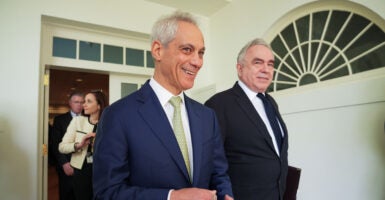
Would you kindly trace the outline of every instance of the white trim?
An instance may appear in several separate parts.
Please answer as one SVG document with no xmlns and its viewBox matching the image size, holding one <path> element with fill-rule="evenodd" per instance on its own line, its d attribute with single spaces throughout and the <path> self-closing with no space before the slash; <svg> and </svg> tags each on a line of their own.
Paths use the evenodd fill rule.
<svg viewBox="0 0 385 200">
<path fill-rule="evenodd" d="M 263 37 L 266 41 L 271 42 L 281 30 L 289 24 L 298 19 L 299 17 L 307 15 L 311 13 L 319 11 L 336 10 L 341 10 L 350 11 L 355 13 L 366 17 L 378 26 L 385 32 L 385 20 L 380 16 L 371 10 L 364 6 L 360 4 L 350 1 L 341 1 L 325 0 L 323 1 L 316 1 L 309 3 L 303 5 L 296 8 L 279 18 L 265 33 Z"/>
<path fill-rule="evenodd" d="M 280 61 L 280 65 L 277 67 L 276 74 L 273 79 L 273 91 L 277 93 L 277 84 L 285 84 L 294 85 L 290 81 L 278 80 L 278 75 L 281 74 L 289 79 L 293 79 L 296 83 L 296 88 L 305 86 L 299 86 L 299 81 L 303 74 L 308 73 L 307 69 L 314 73 L 318 80 L 317 85 L 324 81 L 331 83 L 330 80 L 319 81 L 323 78 L 343 68 L 347 68 L 349 74 L 336 78 L 340 79 L 346 76 L 352 76 L 353 72 L 351 68 L 351 63 L 363 56 L 383 46 L 385 42 L 381 43 L 370 49 L 349 60 L 345 56 L 344 51 L 361 35 L 372 26 L 375 25 L 385 32 L 385 20 L 375 13 L 362 5 L 348 1 L 319 1 L 308 3 L 294 9 L 285 15 L 284 15 L 265 33 L 264 37 L 267 42 L 271 43 L 275 38 L 279 37 L 287 51 L 287 54 L 282 58 L 276 54 L 275 55 Z M 313 14 L 322 11 L 328 12 L 325 24 L 322 30 L 320 38 L 316 40 L 312 39 L 310 34 L 307 42 L 309 43 L 307 59 L 307 67 L 303 66 L 305 62 L 300 46 L 306 44 L 306 42 L 300 42 L 299 39 L 297 27 L 295 22 L 302 17 L 309 16 L 309 23 L 312 24 Z M 361 16 L 371 21 L 355 38 L 342 49 L 334 45 L 354 14 Z M 330 22 L 331 16 L 334 11 L 340 11 L 349 12 L 351 13 L 334 40 L 329 42 L 324 40 Z M 282 31 L 289 25 L 293 25 L 296 41 L 298 45 L 291 50 L 285 40 L 281 35 Z M 329 45 L 325 55 L 331 55 L 327 53 L 334 49 L 338 52 L 333 59 L 324 65 L 325 60 L 327 56 L 322 57 L 320 54 L 321 45 Z M 329 66 L 333 61 L 341 56 L 345 60 L 342 64 L 330 70 Z M 281 70 L 284 64 L 294 75 L 288 74 Z M 301 58 L 295 58 L 292 52 L 298 48 Z M 318 49 L 311 48 L 311 42 L 318 42 Z M 294 62 L 292 66 L 287 63 L 288 57 Z M 311 51 L 316 51 L 315 56 L 312 60 Z M 312 30 L 311 24 L 309 27 L 309 34 Z M 281 89 L 285 91 L 289 89 Z"/>
</svg>

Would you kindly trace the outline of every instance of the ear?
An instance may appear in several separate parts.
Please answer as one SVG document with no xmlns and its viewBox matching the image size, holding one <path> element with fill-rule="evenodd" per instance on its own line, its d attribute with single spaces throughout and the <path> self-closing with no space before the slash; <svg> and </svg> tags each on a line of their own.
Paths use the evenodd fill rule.
<svg viewBox="0 0 385 200">
<path fill-rule="evenodd" d="M 157 40 L 153 41 L 153 42 L 151 46 L 151 52 L 153 57 L 155 61 L 159 61 L 161 60 L 161 56 L 162 52 L 161 53 L 162 48 L 162 44 Z"/>
<path fill-rule="evenodd" d="M 238 75 L 239 76 L 241 74 L 242 68 L 243 67 L 242 64 L 238 63 L 237 63 L 236 67 Z"/>
</svg>

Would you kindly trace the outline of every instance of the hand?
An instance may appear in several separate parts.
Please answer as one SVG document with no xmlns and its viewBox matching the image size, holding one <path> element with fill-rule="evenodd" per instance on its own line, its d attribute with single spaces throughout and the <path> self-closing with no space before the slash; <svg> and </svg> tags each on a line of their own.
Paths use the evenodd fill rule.
<svg viewBox="0 0 385 200">
<path fill-rule="evenodd" d="M 217 200 L 216 191 L 217 190 L 211 190 L 196 188 L 183 188 L 185 189 L 175 190 L 171 191 L 170 200 Z"/>
<path fill-rule="evenodd" d="M 225 200 L 235 200 L 233 198 L 228 195 L 225 195 Z"/>
<path fill-rule="evenodd" d="M 74 170 L 70 164 L 69 162 L 66 163 L 62 165 L 62 166 L 64 173 L 68 176 L 72 176 L 74 174 Z"/>
<path fill-rule="evenodd" d="M 76 148 L 79 149 L 84 147 L 85 146 L 90 144 L 92 139 L 94 138 L 96 134 L 93 132 L 91 133 L 89 133 L 85 135 L 82 139 L 80 143 L 77 144 Z"/>
</svg>

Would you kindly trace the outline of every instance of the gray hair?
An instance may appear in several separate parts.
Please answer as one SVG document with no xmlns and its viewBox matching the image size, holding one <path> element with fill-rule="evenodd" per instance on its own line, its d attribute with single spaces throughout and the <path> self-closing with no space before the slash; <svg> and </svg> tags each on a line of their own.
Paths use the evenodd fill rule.
<svg viewBox="0 0 385 200">
<path fill-rule="evenodd" d="M 244 61 L 244 57 L 246 53 L 246 52 L 249 48 L 254 46 L 257 45 L 262 45 L 267 47 L 271 50 L 272 50 L 271 46 L 264 40 L 260 38 L 256 38 L 250 41 L 244 46 L 243 47 L 238 54 L 237 61 L 237 63 L 240 63 Z"/>
<path fill-rule="evenodd" d="M 74 96 L 78 96 L 84 98 L 85 95 L 83 95 L 85 94 L 79 91 L 74 91 L 76 92 L 72 92 L 69 96 L 69 100 L 72 100 L 73 95 Z"/>
<path fill-rule="evenodd" d="M 182 21 L 190 23 L 198 27 L 197 21 L 196 20 L 190 13 L 179 11 L 175 11 L 174 13 L 170 15 L 164 16 L 157 21 L 154 25 L 152 29 L 151 38 L 151 43 L 156 40 L 160 41 L 161 44 L 167 47 L 167 46 L 175 37 L 175 35 L 178 29 L 178 22 Z"/>
</svg>

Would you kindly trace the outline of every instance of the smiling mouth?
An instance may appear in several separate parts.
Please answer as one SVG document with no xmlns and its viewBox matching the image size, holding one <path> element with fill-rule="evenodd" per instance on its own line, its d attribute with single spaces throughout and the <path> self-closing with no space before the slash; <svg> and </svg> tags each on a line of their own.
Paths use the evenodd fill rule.
<svg viewBox="0 0 385 200">
<path fill-rule="evenodd" d="M 262 79 L 267 80 L 269 79 L 267 75 L 265 74 L 258 74 L 257 77 L 258 79 Z"/>
<path fill-rule="evenodd" d="M 197 73 L 192 71 L 191 71 L 184 68 L 181 69 L 187 74 L 190 75 L 194 75 Z"/>
</svg>

